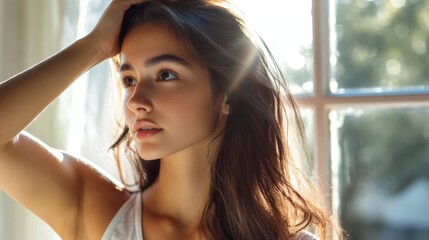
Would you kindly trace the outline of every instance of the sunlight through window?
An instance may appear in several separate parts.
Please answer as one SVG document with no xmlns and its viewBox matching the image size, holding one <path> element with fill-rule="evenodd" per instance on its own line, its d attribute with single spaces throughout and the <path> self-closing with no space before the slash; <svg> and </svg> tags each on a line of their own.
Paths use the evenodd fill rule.
<svg viewBox="0 0 429 240">
<path fill-rule="evenodd" d="M 255 1 L 231 0 L 231 3 L 243 12 L 248 23 L 265 41 L 282 69 L 285 75 L 292 85 L 291 89 L 296 93 L 305 92 L 312 92 L 313 89 L 308 87 L 310 81 L 312 81 L 313 58 L 312 47 L 312 28 L 311 1 L 301 1 L 285 0 L 281 1 L 275 0 L 270 0 L 264 1 L 264 4 Z"/>
</svg>

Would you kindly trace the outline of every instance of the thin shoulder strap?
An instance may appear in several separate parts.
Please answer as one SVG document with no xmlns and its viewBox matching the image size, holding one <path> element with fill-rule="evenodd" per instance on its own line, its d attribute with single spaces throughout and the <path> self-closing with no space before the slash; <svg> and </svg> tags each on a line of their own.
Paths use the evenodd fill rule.
<svg viewBox="0 0 429 240">
<path fill-rule="evenodd" d="M 135 227 L 137 240 L 143 240 L 142 218 L 142 196 L 141 198 L 142 192 L 138 192 L 136 197 L 135 198 Z"/>
<path fill-rule="evenodd" d="M 101 239 L 102 240 L 108 240 L 120 222 L 124 217 L 132 206 L 133 202 L 133 198 L 135 199 L 136 197 L 131 196 L 121 207 L 110 222 L 103 235 Z"/>
</svg>

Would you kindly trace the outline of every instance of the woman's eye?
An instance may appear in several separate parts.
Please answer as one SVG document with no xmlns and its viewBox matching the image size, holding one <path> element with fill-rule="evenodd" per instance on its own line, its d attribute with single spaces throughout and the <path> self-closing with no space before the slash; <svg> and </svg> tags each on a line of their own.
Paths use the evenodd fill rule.
<svg viewBox="0 0 429 240">
<path fill-rule="evenodd" d="M 158 74 L 158 80 L 163 81 L 169 81 L 177 79 L 177 76 L 173 73 L 167 70 L 161 70 Z"/>
<path fill-rule="evenodd" d="M 134 86 L 137 82 L 134 78 L 130 77 L 126 77 L 122 78 L 122 83 L 124 87 Z"/>
</svg>

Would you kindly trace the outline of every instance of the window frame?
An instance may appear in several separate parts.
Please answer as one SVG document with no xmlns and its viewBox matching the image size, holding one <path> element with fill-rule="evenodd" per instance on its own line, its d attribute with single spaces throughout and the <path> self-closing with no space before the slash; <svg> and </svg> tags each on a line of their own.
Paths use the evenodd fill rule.
<svg viewBox="0 0 429 240">
<path fill-rule="evenodd" d="M 331 78 L 331 64 L 330 62 L 331 50 L 335 48 L 331 36 L 332 31 L 331 27 L 335 21 L 335 13 L 330 16 L 330 12 L 335 12 L 335 1 L 325 0 L 312 0 L 313 46 L 314 70 L 313 76 L 314 86 L 313 94 L 297 95 L 296 97 L 299 105 L 304 108 L 308 108 L 313 111 L 314 131 L 314 169 L 319 181 L 320 187 L 326 203 L 332 213 L 338 214 L 336 207 L 339 201 L 338 192 L 338 182 L 333 180 L 333 150 L 331 144 L 329 113 L 332 110 L 348 107 L 352 108 L 355 107 L 363 108 L 372 107 L 405 107 L 409 108 L 422 107 L 429 107 L 429 89 L 414 91 L 410 90 L 378 93 L 374 92 L 358 93 L 332 94 L 329 90 L 329 83 Z"/>
</svg>

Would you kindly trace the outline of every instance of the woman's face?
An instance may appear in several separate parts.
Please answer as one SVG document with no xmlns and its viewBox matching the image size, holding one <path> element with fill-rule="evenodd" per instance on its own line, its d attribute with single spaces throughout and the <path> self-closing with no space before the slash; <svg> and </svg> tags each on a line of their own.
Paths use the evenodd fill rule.
<svg viewBox="0 0 429 240">
<path fill-rule="evenodd" d="M 170 27 L 164 23 L 146 23 L 135 27 L 126 36 L 122 45 L 120 62 L 120 74 L 123 85 L 123 107 L 126 123 L 130 130 L 140 156 L 144 159 L 151 160 L 165 157 L 181 151 L 191 150 L 208 143 L 213 135 L 224 123 L 229 110 L 227 105 L 221 101 L 214 101 L 208 69 L 191 58 L 186 52 Z"/>
</svg>

